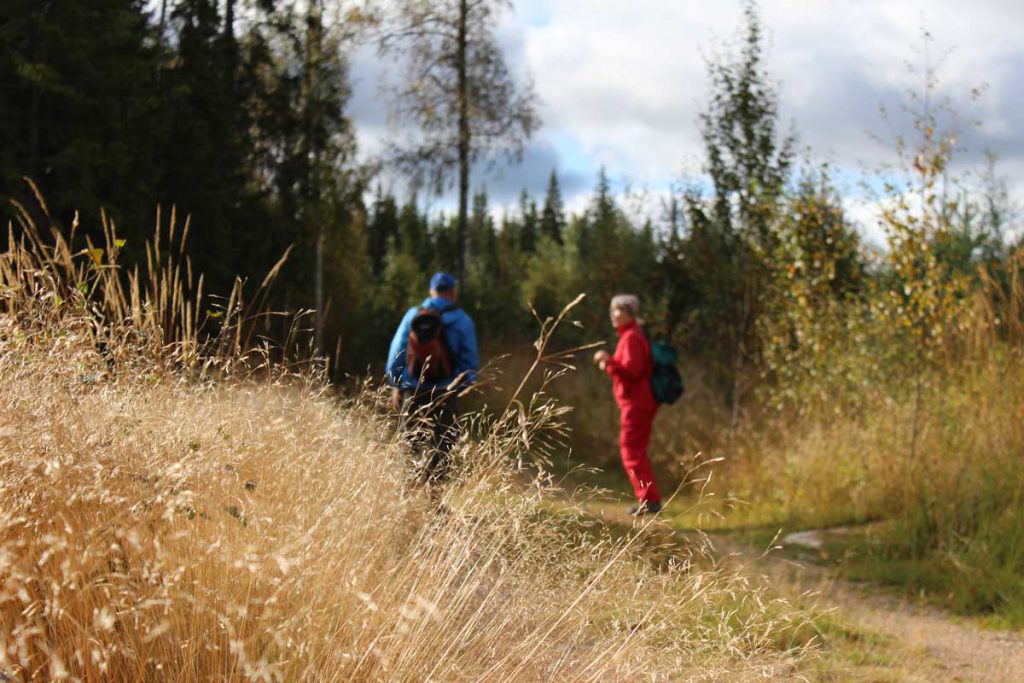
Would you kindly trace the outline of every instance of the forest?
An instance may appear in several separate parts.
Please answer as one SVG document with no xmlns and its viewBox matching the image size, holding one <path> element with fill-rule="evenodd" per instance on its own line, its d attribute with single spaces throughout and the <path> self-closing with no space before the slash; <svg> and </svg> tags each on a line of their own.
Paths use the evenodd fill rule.
<svg viewBox="0 0 1024 683">
<path fill-rule="evenodd" d="M 200 601 L 207 628 L 228 622 L 268 656 L 267 679 L 327 675 L 388 679 L 388 661 L 417 676 L 430 661 L 431 639 L 404 622 L 411 610 L 429 624 L 434 603 L 404 603 L 427 568 L 439 593 L 458 574 L 461 591 L 445 609 L 472 624 L 482 611 L 503 618 L 490 598 L 474 603 L 473 588 L 492 579 L 487 561 L 459 575 L 462 560 L 434 564 L 432 541 L 417 536 L 415 562 L 394 559 L 411 530 L 428 529 L 418 508 L 381 506 L 379 489 L 398 485 L 398 453 L 382 410 L 369 396 L 383 380 L 385 353 L 401 315 L 425 296 L 434 271 L 450 271 L 459 277 L 459 302 L 476 324 L 488 377 L 473 446 L 466 446 L 471 491 L 455 490 L 449 503 L 468 506 L 510 501 L 521 474 L 502 474 L 488 457 L 623 488 L 623 480 L 577 471 L 579 465 L 617 471 L 615 411 L 604 377 L 582 356 L 555 355 L 551 374 L 530 383 L 533 399 L 499 397 L 487 413 L 488 391 L 507 392 L 570 301 L 576 303 L 557 331 L 557 348 L 577 348 L 609 339 L 608 301 L 621 292 L 637 294 L 650 336 L 675 345 L 688 391 L 658 415 L 650 458 L 674 498 L 663 518 L 674 529 L 746 534 L 757 543 L 773 544 L 781 530 L 842 528 L 821 553 L 843 578 L 890 584 L 960 614 L 984 615 L 1000 626 L 1024 625 L 1024 507 L 1019 456 L 1024 448 L 1024 235 L 1010 176 L 1003 175 L 997 148 L 969 168 L 959 104 L 938 96 L 939 80 L 933 63 L 916 64 L 921 89 L 906 92 L 899 114 L 910 123 L 889 141 L 890 161 L 855 190 L 780 114 L 783 89 L 768 68 L 767 27 L 756 2 L 744 2 L 729 35 L 705 61 L 707 95 L 695 127 L 702 140 L 701 166 L 650 202 L 620 188 L 614 168 L 601 168 L 585 201 L 573 211 L 564 195 L 562 169 L 552 168 L 539 194 L 525 189 L 511 208 L 491 199 L 485 169 L 516 163 L 545 122 L 528 74 L 517 74 L 502 49 L 497 22 L 516 7 L 502 0 L 3 0 L 0 2 L 0 210 L 9 229 L 6 254 L 0 259 L 0 374 L 27 397 L 41 386 L 38 411 L 11 397 L 4 407 L 15 431 L 0 424 L 0 445 L 13 435 L 45 432 L 40 416 L 68 401 L 66 385 L 87 389 L 84 400 L 113 428 L 82 418 L 89 444 L 106 444 L 107 431 L 126 448 L 141 473 L 128 475 L 85 447 L 57 434 L 77 460 L 121 473 L 146 504 L 117 510 L 260 531 L 260 562 L 280 568 L 280 582 L 261 583 L 245 549 L 225 542 L 223 572 L 213 578 L 235 590 L 232 569 L 248 565 L 267 609 L 252 619 L 206 595 Z M 524 643 L 572 671 L 640 672 L 663 651 L 659 635 L 623 623 L 647 623 L 640 598 L 608 618 L 607 604 L 584 601 L 606 570 L 627 586 L 701 592 L 699 575 L 648 573 L 646 559 L 619 570 L 620 546 L 595 544 L 546 578 L 562 616 L 552 624 L 530 584 L 546 553 L 570 552 L 557 541 L 565 520 L 548 520 L 547 498 L 507 504 L 516 510 L 508 519 L 481 511 L 471 534 L 446 526 L 442 535 L 470 557 L 513 549 L 509 589 L 523 605 Z M 685 637 L 670 642 L 679 667 L 711 660 L 730 672 L 764 655 L 812 646 L 815 636 L 830 640 L 817 616 L 734 606 L 735 595 L 747 595 L 726 579 L 700 611 L 673 602 L 671 619 L 685 614 Z M 378 155 L 361 154 L 349 70 L 358 49 L 402 65 L 398 81 L 380 85 L 397 127 Z M 242 301 L 254 303 L 261 313 L 246 325 L 270 383 L 249 393 L 226 372 L 223 395 L 205 385 L 202 344 L 234 336 Z M 290 575 L 286 527 L 296 518 L 296 538 L 316 539 L 359 568 L 397 562 L 389 571 L 405 580 L 377 613 L 373 595 L 311 548 L 295 549 L 303 568 Z M 324 596 L 373 627 L 352 631 L 352 660 L 324 640 L 328 618 L 302 626 L 270 607 L 277 590 L 310 604 Z M 258 519 L 259 495 L 281 487 L 273 504 L 370 500 L 383 523 L 379 543 L 361 554 L 364 527 L 336 514 L 322 524 L 291 507 Z M 112 498 L 93 475 L 47 461 L 50 437 L 16 440 L 27 468 L 35 457 L 54 489 L 37 494 L 51 504 L 75 489 L 99 509 Z M 504 636 L 494 631 L 451 643 L 453 680 L 495 671 L 484 667 Z M 549 647 L 552 633 L 578 645 L 593 622 L 616 657 L 587 659 L 588 652 Z M 208 653 L 210 671 L 256 679 L 264 663 Z M 260 630 L 272 627 L 310 647 L 291 659 Z M 722 624 L 726 646 L 704 652 L 693 643 L 717 641 L 703 630 L 706 615 Z M 545 670 L 529 653 L 508 664 L 509 678 Z M 617 660 L 621 628 L 650 650 Z M 144 424 L 160 424 L 168 436 L 133 452 Z M 304 472 L 321 472 L 314 489 L 298 470 L 266 475 L 294 455 Z M 870 193 L 876 224 L 864 225 L 850 208 Z M 69 533 L 40 522 L 29 535 L 38 543 Z M 126 373 L 109 400 L 100 396 L 107 374 Z M 162 550 L 140 555 L 163 571 L 174 563 Z M 161 660 L 184 666 L 157 629 Z M 221 460 L 170 461 L 166 453 L 213 454 Z M 359 478 L 359 497 L 328 476 Z M 210 554 L 219 547 L 221 528 L 205 527 Z M 25 532 L 22 519 L 0 520 L 11 537 Z M 178 605 L 174 582 L 160 583 L 160 597 Z M 228 492 L 224 472 L 244 483 L 244 493 Z M 177 618 L 169 628 L 183 639 L 189 621 Z M 117 528 L 118 548 L 129 547 L 129 527 Z M 329 669 L 317 670 L 318 653 L 331 652 Z M 348 457 L 318 460 L 326 446 Z M 385 647 L 374 633 L 402 634 Z M 80 663 L 98 681 L 106 670 Z"/>
<path fill-rule="evenodd" d="M 236 276 L 255 284 L 292 248 L 273 290 L 275 309 L 317 311 L 318 352 L 331 357 L 338 377 L 379 364 L 393 322 L 424 293 L 430 273 L 444 268 L 463 275 L 462 303 L 474 312 L 485 346 L 502 347 L 533 339 L 532 305 L 543 318 L 583 291 L 589 297 L 582 314 L 590 335 L 601 336 L 604 305 L 616 291 L 635 291 L 645 303 L 647 325 L 708 366 L 727 400 L 741 402 L 766 358 L 761 331 L 781 270 L 797 265 L 790 277 L 837 301 L 861 296 L 890 273 L 877 249 L 865 249 L 827 165 L 816 163 L 778 114 L 778 92 L 764 64 L 762 31 L 755 5 L 747 7 L 736 50 L 707 65 L 711 97 L 698 125 L 705 141 L 705 180 L 684 184 L 660 199 L 661 210 L 637 216 L 628 198 L 612 193 L 606 168 L 596 177 L 586 209 L 567 215 L 554 167 L 543 197 L 523 192 L 517 207 L 499 212 L 488 204 L 486 181 L 467 177 L 458 209 L 427 212 L 433 193 L 454 187 L 459 134 L 458 91 L 437 57 L 446 46 L 430 45 L 415 30 L 436 19 L 457 20 L 458 7 L 437 6 L 433 16 L 417 16 L 416 2 L 379 7 L 317 2 L 161 1 L 4 2 L 2 19 L 0 176 L 4 195 L 32 211 L 37 204 L 24 178 L 35 182 L 56 223 L 66 229 L 76 214 L 83 230 L 96 237 L 108 219 L 123 241 L 122 264 L 142 263 L 158 207 L 190 220 L 190 259 L 210 296 L 227 297 Z M 918 139 L 903 141 L 904 175 L 892 175 L 889 196 L 912 191 L 932 173 L 941 181 L 940 231 L 928 227 L 944 265 L 961 272 L 1008 255 L 1007 235 L 1017 217 L 995 165 L 970 189 L 949 182 L 944 167 L 955 153 L 942 107 L 918 112 Z M 489 98 L 467 121 L 470 161 L 517 152 L 539 123 L 528 86 L 518 87 L 498 53 L 492 26 L 502 3 L 476 3 L 468 25 L 467 72 L 475 96 Z M 412 141 L 396 140 L 381 160 L 360 162 L 351 118 L 346 54 L 374 40 L 389 54 L 428 66 L 445 88 L 419 94 L 407 82 L 392 90 L 395 109 L 413 116 L 405 127 L 425 131 Z M 403 197 L 384 189 L 379 176 L 386 168 L 403 172 L 411 180 Z M 915 170 L 913 156 L 934 154 L 936 169 Z M 416 115 L 431 101 L 438 104 L 432 119 Z"/>
</svg>

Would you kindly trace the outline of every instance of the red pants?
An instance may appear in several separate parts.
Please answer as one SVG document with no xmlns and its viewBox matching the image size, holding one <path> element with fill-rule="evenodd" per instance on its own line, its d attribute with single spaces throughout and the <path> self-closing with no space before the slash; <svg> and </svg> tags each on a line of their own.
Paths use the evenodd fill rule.
<svg viewBox="0 0 1024 683">
<path fill-rule="evenodd" d="M 656 403 L 652 408 L 645 407 L 620 409 L 620 450 L 623 466 L 632 484 L 636 496 L 640 501 L 661 502 L 661 495 L 654 480 L 653 470 L 647 452 L 657 407 Z"/>
</svg>

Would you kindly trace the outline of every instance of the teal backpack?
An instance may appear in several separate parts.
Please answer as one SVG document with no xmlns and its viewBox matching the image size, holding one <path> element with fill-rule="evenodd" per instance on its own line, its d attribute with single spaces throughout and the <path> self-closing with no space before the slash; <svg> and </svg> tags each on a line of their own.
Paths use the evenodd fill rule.
<svg viewBox="0 0 1024 683">
<path fill-rule="evenodd" d="M 677 367 L 678 359 L 678 352 L 676 348 L 665 342 L 657 341 L 649 344 L 652 352 L 653 370 L 650 382 L 655 401 L 660 404 L 673 404 L 683 395 L 685 388 L 682 377 Z"/>
</svg>

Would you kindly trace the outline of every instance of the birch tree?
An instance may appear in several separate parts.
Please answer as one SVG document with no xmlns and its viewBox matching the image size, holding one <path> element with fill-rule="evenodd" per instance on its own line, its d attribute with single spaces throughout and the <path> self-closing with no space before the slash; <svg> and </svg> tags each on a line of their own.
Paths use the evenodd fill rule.
<svg viewBox="0 0 1024 683">
<path fill-rule="evenodd" d="M 405 76 L 392 90 L 393 115 L 399 123 L 413 124 L 406 134 L 400 135 L 391 144 L 390 155 L 396 166 L 418 182 L 427 182 L 437 194 L 457 183 L 459 200 L 457 231 L 459 272 L 464 277 L 471 252 L 467 227 L 471 166 L 478 161 L 493 162 L 502 155 L 519 161 L 526 143 L 538 124 L 531 83 L 518 83 L 511 72 L 495 36 L 495 23 L 501 11 L 512 8 L 509 0 L 394 0 L 388 7 L 380 44 L 383 54 L 396 57 Z"/>
</svg>

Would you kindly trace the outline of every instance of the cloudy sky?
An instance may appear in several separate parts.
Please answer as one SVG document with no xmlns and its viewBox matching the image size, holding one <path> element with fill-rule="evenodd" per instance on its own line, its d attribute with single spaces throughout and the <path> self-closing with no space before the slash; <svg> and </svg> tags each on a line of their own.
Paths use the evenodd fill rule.
<svg viewBox="0 0 1024 683">
<path fill-rule="evenodd" d="M 499 37 L 513 71 L 534 80 L 543 126 L 532 140 L 523 163 L 475 177 L 474 185 L 485 182 L 494 205 L 512 207 L 523 188 L 542 198 L 550 169 L 557 169 L 569 207 L 582 208 L 603 165 L 618 188 L 648 195 L 648 205 L 675 182 L 700 182 L 702 154 L 698 117 L 709 96 L 705 60 L 735 38 L 743 16 L 741 0 L 519 0 L 500 22 Z M 856 216 L 870 224 L 870 201 L 859 197 L 858 181 L 896 158 L 889 142 L 910 123 L 899 111 L 907 90 L 921 91 L 921 68 L 927 61 L 937 68 L 940 95 L 951 99 L 964 122 L 959 138 L 965 148 L 957 161 L 961 170 L 979 169 L 986 149 L 999 155 L 998 171 L 1007 177 L 1013 194 L 1021 197 L 1024 178 L 1024 0 L 763 0 L 760 5 L 767 41 L 767 67 L 779 86 L 782 124 L 791 125 L 814 160 L 830 162 Z M 364 49 L 353 62 L 354 95 L 351 105 L 364 155 L 372 157 L 388 134 L 387 110 L 377 86 L 389 74 L 374 51 Z M 451 198 L 433 199 L 435 207 L 451 206 Z M 878 109 L 883 103 L 891 113 L 887 122 Z M 970 97 L 974 88 L 984 89 L 977 99 Z"/>
</svg>

